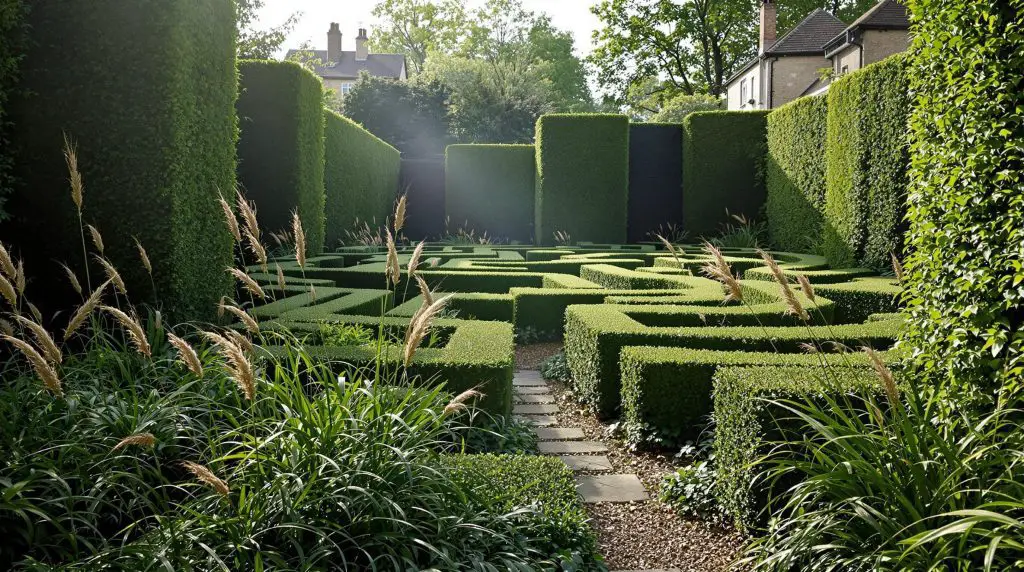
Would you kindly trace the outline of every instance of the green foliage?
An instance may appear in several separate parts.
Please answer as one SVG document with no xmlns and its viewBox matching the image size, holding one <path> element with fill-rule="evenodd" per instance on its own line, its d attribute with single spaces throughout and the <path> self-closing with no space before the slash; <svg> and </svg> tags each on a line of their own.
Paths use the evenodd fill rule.
<svg viewBox="0 0 1024 572">
<path fill-rule="evenodd" d="M 708 461 L 704 460 L 686 466 L 664 476 L 659 488 L 659 500 L 669 505 L 682 516 L 689 518 L 697 518 L 712 522 L 721 520 L 722 512 L 716 495 L 717 487 L 716 477 L 713 465 Z"/>
<path fill-rule="evenodd" d="M 716 96 L 701 94 L 688 95 L 684 93 L 678 93 L 660 102 L 657 112 L 650 116 L 649 121 L 655 123 L 682 123 L 687 115 L 694 112 L 703 111 L 715 111 L 723 109 L 724 100 Z"/>
<path fill-rule="evenodd" d="M 890 268 L 892 253 L 902 253 L 908 165 L 907 144 L 907 121 L 910 103 L 905 55 L 898 54 L 839 79 L 832 84 L 827 95 L 826 174 L 824 252 L 833 266 L 864 265 L 877 269 Z"/>
<path fill-rule="evenodd" d="M 544 379 L 558 381 L 564 383 L 571 383 L 572 379 L 572 375 L 564 354 L 560 352 L 543 361 L 540 366 L 540 371 Z"/>
<path fill-rule="evenodd" d="M 360 346 L 369 344 L 377 338 L 376 333 L 373 329 L 361 324 L 339 324 L 327 322 L 322 322 L 318 334 L 318 342 L 323 345 L 330 346 Z"/>
<path fill-rule="evenodd" d="M 253 25 L 260 19 L 260 12 L 264 10 L 265 0 L 236 0 L 237 47 L 239 59 L 273 59 L 282 46 L 287 37 L 299 20 L 301 13 L 295 11 L 281 24 L 265 29 L 258 29 Z"/>
<path fill-rule="evenodd" d="M 0 154 L 0 222 L 7 220 L 8 214 L 5 205 L 8 196 L 13 190 L 13 182 L 9 180 L 12 159 L 9 132 L 11 128 L 8 124 L 6 109 L 10 95 L 17 85 L 19 64 L 24 55 L 24 43 L 26 35 L 25 21 L 28 7 L 23 0 L 0 0 L 0 148 L 4 149 Z"/>
<path fill-rule="evenodd" d="M 240 91 L 237 107 L 241 125 L 241 133 L 238 146 L 239 180 L 248 198 L 257 203 L 260 226 L 274 232 L 292 229 L 292 212 L 298 210 L 307 239 L 307 250 L 312 256 L 323 251 L 325 226 L 324 155 L 324 117 L 321 81 L 310 72 L 293 62 L 247 60 L 239 63 Z"/>
<path fill-rule="evenodd" d="M 596 114 L 550 114 L 542 117 L 537 124 L 537 167 L 535 239 L 538 244 L 551 244 L 554 231 L 568 232 L 574 240 L 615 243 L 625 242 L 627 217 L 629 121 L 625 116 Z"/>
<path fill-rule="evenodd" d="M 767 192 L 766 211 L 769 235 L 773 246 L 785 250 L 812 250 L 819 247 L 822 241 L 823 214 L 825 201 L 826 137 L 828 97 L 821 96 L 800 98 L 771 112 L 767 120 L 766 188 Z"/>
<path fill-rule="evenodd" d="M 764 246 L 768 229 L 766 223 L 759 222 L 742 215 L 732 215 L 732 220 L 724 223 L 718 236 L 713 238 L 710 242 L 720 248 L 760 248 Z"/>
<path fill-rule="evenodd" d="M 1019 146 L 1024 137 L 1024 118 L 1019 111 L 1024 103 L 1024 42 L 1020 33 L 1024 24 L 1024 8 L 1017 2 L 995 5 L 963 0 L 946 3 L 916 0 L 910 4 L 920 31 L 914 36 L 910 86 L 918 98 L 911 117 L 911 163 L 909 210 L 908 306 L 913 326 L 907 340 L 917 353 L 916 368 L 926 379 L 969 392 L 976 392 L 986 404 L 999 387 L 1018 396 L 1024 381 L 1024 330 L 1021 323 L 1024 229 L 1024 153 Z"/>
<path fill-rule="evenodd" d="M 446 184 L 445 206 L 448 219 L 461 222 L 465 221 L 470 227 L 484 231 L 490 235 L 515 240 L 531 242 L 533 237 L 535 169 L 535 150 L 533 145 L 455 145 L 447 147 L 445 168 Z"/>
<path fill-rule="evenodd" d="M 455 445 L 457 451 L 466 454 L 492 453 L 499 454 L 536 454 L 538 437 L 531 422 L 520 417 L 500 415 L 496 416 L 482 415 L 475 415 L 479 411 L 471 410 L 467 415 L 471 418 L 467 424 L 468 430 L 457 434 L 458 440 Z M 481 422 L 480 417 L 484 418 Z"/>
<path fill-rule="evenodd" d="M 361 223 L 383 222 L 389 214 L 398 192 L 401 160 L 399 151 L 348 119 L 330 111 L 325 111 L 324 167 L 325 211 L 326 218 L 325 243 L 328 249 L 335 247 L 346 238 L 345 231 Z"/>
<path fill-rule="evenodd" d="M 728 222 L 729 212 L 752 219 L 758 215 L 765 201 L 765 188 L 763 170 L 767 111 L 746 112 L 720 111 L 691 113 L 684 119 L 683 168 L 683 226 L 692 236 L 713 235 L 721 224 Z"/>
<path fill-rule="evenodd" d="M 459 0 L 426 1 L 418 0 L 378 0 L 373 9 L 373 16 L 381 20 L 371 41 L 372 46 L 378 53 L 399 53 L 405 55 L 412 75 L 421 71 L 430 52 L 448 52 L 454 49 L 464 37 L 467 15 L 463 2 Z"/>
<path fill-rule="evenodd" d="M 345 99 L 343 114 L 369 131 L 410 157 L 442 155 L 449 142 L 450 115 L 448 102 L 450 95 L 448 88 L 435 81 L 402 81 L 390 78 L 380 78 L 362 74 Z"/>
<path fill-rule="evenodd" d="M 113 0 L 33 2 L 29 17 L 29 48 L 21 65 L 22 90 L 10 102 L 11 139 L 20 158 L 14 174 L 20 185 L 10 201 L 12 220 L 6 234 L 29 261 L 26 274 L 37 278 L 38 304 L 52 303 L 56 311 L 73 295 L 56 261 L 68 262 L 84 278 L 79 218 L 70 196 L 61 132 L 77 142 L 79 166 L 85 185 L 83 221 L 99 228 L 109 246 L 105 253 L 120 271 L 132 296 L 157 302 L 177 319 L 209 319 L 231 283 L 223 269 L 232 263 L 231 239 L 216 201 L 219 191 L 230 197 L 235 186 L 237 121 L 233 109 L 237 94 L 233 3 L 227 0 L 205 2 L 142 0 L 126 4 Z M 153 278 L 143 269 L 132 237 L 137 237 L 153 262 Z M 92 278 L 103 275 L 94 265 Z"/>
</svg>

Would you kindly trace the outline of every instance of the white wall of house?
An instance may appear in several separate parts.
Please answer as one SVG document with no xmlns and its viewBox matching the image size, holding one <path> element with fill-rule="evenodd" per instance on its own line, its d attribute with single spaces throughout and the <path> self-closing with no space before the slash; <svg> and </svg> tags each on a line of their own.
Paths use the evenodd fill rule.
<svg viewBox="0 0 1024 572">
<path fill-rule="evenodd" d="M 767 105 L 764 88 L 764 77 L 761 60 L 750 69 L 727 86 L 727 110 L 745 110 L 762 109 Z M 754 100 L 753 105 L 748 102 Z"/>
<path fill-rule="evenodd" d="M 774 71 L 771 86 L 772 93 L 771 102 L 773 109 L 781 106 L 801 96 L 819 75 L 819 70 L 831 67 L 831 62 L 822 55 L 812 56 L 791 56 L 781 57 L 768 67 Z"/>
<path fill-rule="evenodd" d="M 833 72 L 836 77 L 858 70 L 861 66 L 861 50 L 860 46 L 850 44 L 832 56 L 833 66 Z"/>
</svg>

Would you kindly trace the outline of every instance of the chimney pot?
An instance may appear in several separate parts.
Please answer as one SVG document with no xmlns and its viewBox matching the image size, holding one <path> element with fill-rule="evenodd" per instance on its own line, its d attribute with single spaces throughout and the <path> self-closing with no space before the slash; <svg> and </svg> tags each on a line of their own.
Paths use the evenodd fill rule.
<svg viewBox="0 0 1024 572">
<path fill-rule="evenodd" d="M 759 54 L 762 54 L 774 44 L 777 38 L 777 9 L 774 0 L 762 0 L 760 8 L 760 25 L 759 48 Z"/>
<path fill-rule="evenodd" d="M 338 63 L 341 57 L 342 35 L 339 24 L 332 22 L 327 35 L 328 37 L 328 45 L 327 56 L 328 62 L 334 63 Z"/>
<path fill-rule="evenodd" d="M 368 58 L 368 44 L 367 46 L 368 39 L 367 30 L 364 28 L 359 28 L 357 37 L 356 38 L 356 50 L 355 57 L 356 61 L 366 61 Z"/>
</svg>

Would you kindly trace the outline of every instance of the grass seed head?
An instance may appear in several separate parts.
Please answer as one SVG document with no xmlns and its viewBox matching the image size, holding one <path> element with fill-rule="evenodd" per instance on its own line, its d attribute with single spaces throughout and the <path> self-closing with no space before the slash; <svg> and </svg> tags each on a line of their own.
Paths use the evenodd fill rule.
<svg viewBox="0 0 1024 572">
<path fill-rule="evenodd" d="M 8 278 L 12 280 L 16 280 L 17 270 L 9 253 L 9 251 L 1 243 L 0 245 L 0 271 Z"/>
<path fill-rule="evenodd" d="M 261 235 L 257 217 L 255 209 L 251 203 L 244 197 L 240 191 L 237 191 L 236 204 L 241 215 L 249 232 L 258 239 Z"/>
<path fill-rule="evenodd" d="M 94 290 L 90 296 L 78 309 L 72 317 L 65 329 L 63 339 L 68 340 L 73 333 L 79 329 L 91 313 L 98 307 L 103 294 L 108 286 L 112 283 L 109 279 Z"/>
<path fill-rule="evenodd" d="M 236 243 L 241 243 L 242 240 L 237 219 L 233 210 L 229 203 L 224 198 L 222 194 L 218 200 L 224 214 L 225 219 L 225 223 L 229 230 L 233 238 Z"/>
<path fill-rule="evenodd" d="M 13 318 L 26 329 L 30 332 L 36 341 L 36 345 L 41 349 L 44 356 L 49 363 L 56 365 L 62 363 L 62 354 L 60 350 L 49 333 L 40 324 L 20 315 L 12 314 Z"/>
<path fill-rule="evenodd" d="M 790 313 L 797 316 L 804 321 L 809 321 L 810 316 L 800 303 L 792 289 L 788 279 L 778 264 L 770 254 L 766 251 L 758 249 L 757 251 L 774 277 L 780 288 L 780 292 L 787 307 L 786 313 Z"/>
<path fill-rule="evenodd" d="M 429 332 L 435 318 L 444 308 L 447 303 L 450 296 L 446 296 L 436 300 L 428 306 L 424 305 L 417 313 L 410 322 L 406 335 L 403 351 L 403 362 L 406 367 L 409 367 L 418 348 Z"/>
<path fill-rule="evenodd" d="M 397 285 L 401 278 L 401 271 L 399 263 L 397 251 L 393 237 L 390 231 L 387 231 L 387 246 L 386 267 L 385 271 L 387 284 L 392 285 Z"/>
<path fill-rule="evenodd" d="M 100 306 L 101 310 L 110 314 L 115 317 L 129 333 L 129 336 L 139 352 L 148 357 L 152 356 L 151 348 L 145 330 L 134 315 L 130 315 L 117 308 L 109 306 Z"/>
<path fill-rule="evenodd" d="M 876 375 L 882 383 L 884 391 L 891 406 L 896 406 L 900 401 L 899 390 L 894 378 L 892 371 L 887 366 L 879 353 L 869 346 L 861 348 L 868 356 Z"/>
<path fill-rule="evenodd" d="M 203 378 L 203 367 L 196 351 L 190 344 L 183 339 L 169 332 L 167 333 L 168 340 L 171 345 L 177 349 L 180 361 L 194 374 L 199 378 Z"/>
<path fill-rule="evenodd" d="M 3 339 L 15 346 L 28 360 L 36 373 L 42 381 L 46 390 L 58 397 L 63 396 L 62 384 L 56 371 L 46 359 L 28 343 L 20 339 L 7 335 L 0 335 L 0 339 Z"/>
<path fill-rule="evenodd" d="M 101 255 L 104 253 L 104 243 L 101 235 L 97 228 L 92 225 L 86 225 L 90 233 L 93 243 L 97 250 Z"/>
<path fill-rule="evenodd" d="M 731 301 L 743 302 L 743 294 L 742 287 L 733 272 L 731 267 L 725 259 L 719 248 L 708 242 L 704 242 L 704 253 L 711 258 L 706 264 L 702 266 L 702 272 L 708 277 L 722 283 L 726 289 L 726 293 L 725 302 Z"/>
<path fill-rule="evenodd" d="M 116 451 L 125 447 L 131 446 L 150 447 L 154 446 L 156 442 L 155 436 L 151 433 L 138 433 L 126 437 L 117 443 L 112 449 L 112 451 Z"/>
<path fill-rule="evenodd" d="M 397 201 L 394 217 L 394 230 L 397 235 L 402 229 L 406 220 L 407 200 L 407 195 L 403 194 Z"/>
<path fill-rule="evenodd" d="M 225 305 L 224 305 L 223 310 L 233 315 L 241 321 L 245 326 L 247 330 L 253 333 L 259 333 L 260 329 L 257 321 L 246 311 L 232 304 Z"/>
<path fill-rule="evenodd" d="M 282 267 L 278 264 L 275 263 L 276 269 L 277 284 L 278 288 L 281 292 L 285 292 L 286 285 L 285 276 Z"/>
<path fill-rule="evenodd" d="M 816 298 L 815 291 L 812 285 L 806 275 L 801 274 L 797 278 L 799 284 L 803 293 L 812 303 L 816 302 Z"/>
<path fill-rule="evenodd" d="M 484 398 L 484 394 L 479 391 L 475 388 L 466 390 L 453 398 L 444 408 L 443 415 L 447 416 L 466 409 L 467 407 L 466 403 L 471 400 L 480 399 Z"/>
<path fill-rule="evenodd" d="M 119 273 L 110 261 L 103 257 L 98 255 L 94 255 L 95 258 L 103 268 L 108 279 L 123 295 L 127 295 L 126 285 Z"/>
<path fill-rule="evenodd" d="M 84 188 L 82 177 L 78 165 L 77 146 L 67 133 L 64 133 L 64 145 L 63 149 L 66 164 L 69 174 L 69 181 L 71 189 L 71 196 L 79 214 L 81 214 L 83 208 Z"/>
<path fill-rule="evenodd" d="M 300 267 L 305 267 L 307 258 L 307 247 L 306 236 L 303 228 L 301 219 L 297 211 L 293 211 L 293 215 L 292 222 L 296 260 L 297 260 Z"/>
<path fill-rule="evenodd" d="M 147 252 L 137 237 L 132 237 L 135 243 L 143 266 L 149 275 L 152 276 L 153 274 L 153 270 L 151 262 Z"/>
<path fill-rule="evenodd" d="M 410 278 L 414 277 L 422 256 L 425 245 L 425 241 L 421 241 L 415 248 L 411 256 L 407 267 L 409 276 Z"/>
<path fill-rule="evenodd" d="M 263 300 L 266 296 L 264 291 L 254 279 L 244 272 L 234 267 L 228 267 L 226 271 L 229 273 L 242 283 L 245 288 L 254 295 Z"/>
<path fill-rule="evenodd" d="M 225 365 L 231 378 L 234 380 L 246 399 L 251 401 L 255 398 L 256 388 L 255 372 L 251 363 L 245 355 L 243 348 L 234 340 L 213 332 L 203 332 L 204 336 L 216 346 L 218 352 L 226 361 Z M 231 334 L 240 335 L 230 329 L 227 335 L 235 337 Z"/>
<path fill-rule="evenodd" d="M 896 276 L 899 283 L 902 284 L 904 283 L 904 269 L 902 264 L 899 259 L 894 252 L 891 253 L 892 267 L 894 272 Z"/>
<path fill-rule="evenodd" d="M 203 465 L 189 461 L 182 461 L 181 465 L 195 476 L 200 481 L 209 486 L 220 495 L 227 496 L 230 491 L 228 484 L 223 480 L 218 477 L 208 468 Z"/>
<path fill-rule="evenodd" d="M 3 276 L 0 276 L 0 295 L 10 304 L 12 308 L 17 308 L 18 304 L 18 297 L 15 288 L 7 278 Z"/>
<path fill-rule="evenodd" d="M 61 265 L 65 271 L 68 278 L 69 282 L 73 288 L 80 296 L 83 295 L 83 289 L 81 284 L 74 272 L 65 264 L 61 263 Z"/>
</svg>

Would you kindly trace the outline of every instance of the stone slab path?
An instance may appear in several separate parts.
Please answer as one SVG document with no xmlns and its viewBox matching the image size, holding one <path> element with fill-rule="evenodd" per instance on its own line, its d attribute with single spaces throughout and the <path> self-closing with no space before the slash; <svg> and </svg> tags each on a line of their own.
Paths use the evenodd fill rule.
<svg viewBox="0 0 1024 572">
<path fill-rule="evenodd" d="M 646 501 L 648 497 L 643 485 L 635 474 L 608 474 L 613 468 L 610 460 L 604 454 L 609 450 L 602 442 L 586 440 L 581 428 L 559 428 L 555 415 L 559 410 L 552 393 L 538 371 L 533 370 L 515 372 L 513 383 L 513 414 L 534 424 L 538 440 L 538 449 L 541 454 L 557 456 L 572 470 L 576 473 L 577 488 L 586 503 L 610 502 L 619 503 Z"/>
</svg>

